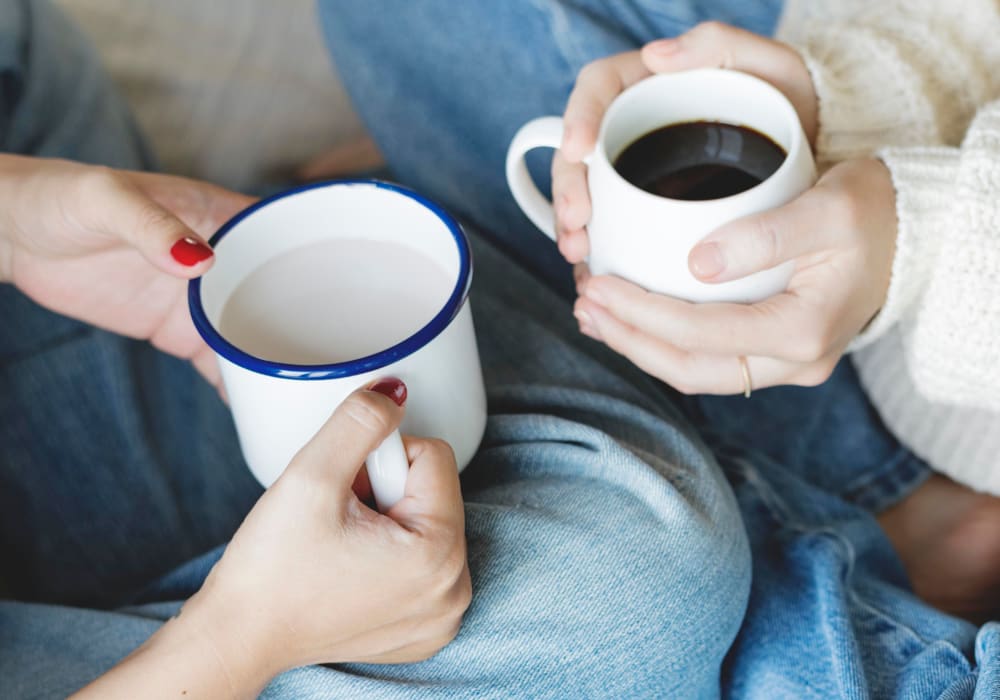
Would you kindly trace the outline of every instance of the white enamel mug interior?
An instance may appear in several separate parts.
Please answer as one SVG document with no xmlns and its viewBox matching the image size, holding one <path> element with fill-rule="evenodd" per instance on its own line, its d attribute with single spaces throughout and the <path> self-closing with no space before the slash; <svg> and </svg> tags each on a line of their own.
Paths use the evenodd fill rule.
<svg viewBox="0 0 1000 700">
<path fill-rule="evenodd" d="M 752 76 L 731 70 L 704 69 L 652 76 L 627 89 L 612 103 L 605 115 L 595 151 L 586 160 L 593 215 L 587 227 L 590 246 L 589 266 L 594 274 L 615 274 L 652 291 L 698 302 L 724 301 L 757 302 L 784 290 L 794 269 L 790 263 L 724 284 L 704 284 L 692 276 L 687 264 L 688 253 L 697 243 L 720 226 L 738 218 L 785 204 L 806 190 L 817 178 L 812 154 L 793 106 L 775 87 Z M 643 135 L 663 126 L 694 121 L 711 121 L 750 127 L 770 137 L 786 151 L 786 158 L 777 171 L 761 184 L 730 197 L 699 201 L 674 200 L 648 193 L 624 180 L 612 165 L 626 147 Z M 551 203 L 541 195 L 524 166 L 524 154 L 535 147 L 559 147 L 564 127 L 559 117 L 544 117 L 525 124 L 515 137 L 508 152 L 507 176 L 513 195 L 530 219 L 545 233 L 554 239 L 554 215 Z"/>
<path fill-rule="evenodd" d="M 196 328 L 217 355 L 243 453 L 251 472 L 266 488 L 277 479 L 299 449 L 315 434 L 339 403 L 356 389 L 384 377 L 398 377 L 408 385 L 408 402 L 402 432 L 446 440 L 454 449 L 460 470 L 470 461 L 482 437 L 486 420 L 486 400 L 468 297 L 472 274 L 472 259 L 468 240 L 458 223 L 440 207 L 407 188 L 374 180 L 349 180 L 306 186 L 258 202 L 229 221 L 210 239 L 216 253 L 215 265 L 201 278 L 189 284 L 189 305 Z M 217 329 L 225 304 L 242 281 L 266 262 L 283 253 L 337 237 L 388 242 L 410 248 L 435 261 L 455 284 L 437 314 L 409 338 L 368 356 L 326 365 L 296 365 L 264 360 L 226 340 Z M 368 459 L 369 476 L 380 508 L 388 508 L 404 494 L 406 464 L 397 433 Z M 334 302 L 351 304 L 350 298 Z"/>
</svg>

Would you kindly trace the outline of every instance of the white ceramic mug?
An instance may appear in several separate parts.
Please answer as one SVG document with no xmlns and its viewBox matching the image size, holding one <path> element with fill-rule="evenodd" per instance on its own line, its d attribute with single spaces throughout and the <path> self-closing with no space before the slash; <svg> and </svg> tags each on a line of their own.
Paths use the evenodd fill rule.
<svg viewBox="0 0 1000 700">
<path fill-rule="evenodd" d="M 398 377 L 408 386 L 407 412 L 400 430 L 421 436 L 442 438 L 453 447 L 460 471 L 470 461 L 482 437 L 486 421 L 486 399 L 468 298 L 472 274 L 472 259 L 468 240 L 457 222 L 440 207 L 406 188 L 373 180 L 356 180 L 309 185 L 262 200 L 231 219 L 210 239 L 216 253 L 215 265 L 201 278 L 189 284 L 189 305 L 196 328 L 217 355 L 244 456 L 254 476 L 266 487 L 277 479 L 299 449 L 314 436 L 336 407 L 353 391 L 383 377 Z M 450 295 L 432 320 L 403 341 L 362 358 L 328 365 L 296 365 L 264 360 L 230 343 L 217 329 L 226 302 L 244 279 L 266 262 L 286 252 L 335 238 L 372 240 L 408 247 L 433 260 L 453 281 Z M 369 456 L 367 466 L 377 504 L 384 511 L 403 496 L 408 463 L 397 431 Z M 332 303 L 351 304 L 349 297 Z"/>
<path fill-rule="evenodd" d="M 610 106 L 603 120 L 595 150 L 585 160 L 593 212 L 587 228 L 590 247 L 589 264 L 592 273 L 617 275 L 655 292 L 697 302 L 755 302 L 785 290 L 794 268 L 791 262 L 734 281 L 710 285 L 697 280 L 688 269 L 688 253 L 697 243 L 726 222 L 787 203 L 811 186 L 817 176 L 811 150 L 793 106 L 775 87 L 752 76 L 729 70 L 703 69 L 652 76 L 625 90 Z M 696 121 L 711 121 L 749 127 L 769 137 L 788 153 L 783 163 L 767 180 L 748 190 L 722 199 L 699 201 L 674 200 L 649 193 L 629 183 L 616 172 L 613 163 L 626 148 L 643 135 L 666 125 Z M 514 137 L 507 154 L 506 171 L 509 186 L 518 204 L 535 225 L 555 241 L 553 206 L 534 185 L 524 161 L 525 154 L 536 147 L 559 148 L 564 128 L 560 117 L 543 117 L 527 123 Z"/>
</svg>

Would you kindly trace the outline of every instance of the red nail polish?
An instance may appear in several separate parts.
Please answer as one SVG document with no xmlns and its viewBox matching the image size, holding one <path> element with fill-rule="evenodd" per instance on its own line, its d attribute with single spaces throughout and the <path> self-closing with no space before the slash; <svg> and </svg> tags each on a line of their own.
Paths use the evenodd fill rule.
<svg viewBox="0 0 1000 700">
<path fill-rule="evenodd" d="M 170 251 L 173 258 L 179 263 L 185 266 L 190 267 L 195 265 L 211 257 L 214 253 L 210 247 L 203 243 L 191 237 L 186 237 L 177 241 L 172 247 Z"/>
<path fill-rule="evenodd" d="M 368 390 L 382 394 L 388 397 L 392 400 L 399 406 L 403 406 L 407 398 L 407 388 L 404 382 L 397 378 L 390 377 L 378 381 L 369 387 Z"/>
</svg>

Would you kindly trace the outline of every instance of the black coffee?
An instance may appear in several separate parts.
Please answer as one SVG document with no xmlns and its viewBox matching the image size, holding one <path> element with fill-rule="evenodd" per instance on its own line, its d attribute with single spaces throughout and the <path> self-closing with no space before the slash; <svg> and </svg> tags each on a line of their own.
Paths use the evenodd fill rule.
<svg viewBox="0 0 1000 700">
<path fill-rule="evenodd" d="M 627 147 L 616 159 L 614 166 L 620 175 L 634 185 L 653 194 L 678 200 L 708 200 L 728 197 L 752 188 L 776 172 L 786 157 L 785 151 L 767 136 L 750 128 L 714 122 L 701 121 L 669 125 L 645 134 Z"/>
</svg>

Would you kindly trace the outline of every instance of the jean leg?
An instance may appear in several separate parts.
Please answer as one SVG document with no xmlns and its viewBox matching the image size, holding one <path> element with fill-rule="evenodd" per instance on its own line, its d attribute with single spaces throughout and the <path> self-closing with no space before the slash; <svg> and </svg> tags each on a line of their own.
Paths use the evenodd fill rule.
<svg viewBox="0 0 1000 700">
<path fill-rule="evenodd" d="M 146 344 L 96 330 L 44 310 L 9 287 L 0 289 L 0 311 L 6 323 L 0 338 L 0 556 L 9 594 L 21 599 L 93 605 L 120 604 L 127 594 L 185 560 L 228 539 L 261 491 L 243 464 L 229 412 L 211 387 L 185 362 L 161 354 Z"/>
<path fill-rule="evenodd" d="M 760 455 L 740 452 L 722 454 L 722 463 L 735 489 L 750 538 L 753 555 L 752 591 L 746 619 L 724 667 L 724 695 L 736 698 L 852 699 L 915 698 L 982 698 L 996 692 L 1000 661 L 995 623 L 978 630 L 974 625 L 936 610 L 911 594 L 903 567 L 871 513 L 821 489 Z"/>
<path fill-rule="evenodd" d="M 474 599 L 458 638 L 430 661 L 396 666 L 353 665 L 302 668 L 277 677 L 263 696 L 284 698 L 369 697 L 389 698 L 576 697 L 697 698 L 718 696 L 722 661 L 740 625 L 750 584 L 747 542 L 732 493 L 713 457 L 691 433 L 678 412 L 645 375 L 575 331 L 567 304 L 478 240 L 474 243 L 477 266 L 472 298 L 490 403 L 490 418 L 485 442 L 463 476 Z M 147 622 L 175 613 L 175 603 L 104 614 L 66 610 L 42 613 L 23 607 L 0 605 L 0 645 L 11 651 L 0 658 L 0 673 L 17 689 L 43 682 L 41 697 L 56 696 L 98 674 L 156 627 Z M 147 592 L 146 601 L 187 596 L 199 586 L 217 555 L 218 551 L 178 570 Z M 69 639 L 55 645 L 44 644 L 60 614 Z M 41 680 L 31 671 L 43 663 L 48 670 Z"/>
<path fill-rule="evenodd" d="M 157 352 L 151 346 L 101 332 L 41 308 L 6 284 L 0 290 L 0 462 L 0 573 L 6 594 L 23 599 L 99 605 L 119 604 L 126 594 L 183 561 L 228 539 L 260 492 L 243 465 L 229 414 L 211 388 L 186 364 Z M 39 156 L 57 156 L 127 168 L 147 167 L 151 160 L 129 114 L 82 35 L 46 0 L 11 0 L 0 6 L 0 137 L 4 150 Z"/>
<path fill-rule="evenodd" d="M 569 269 L 552 244 L 526 220 L 509 193 L 503 172 L 507 147 L 516 130 L 529 119 L 548 114 L 561 114 L 580 67 L 597 58 L 635 48 L 652 39 L 679 34 L 703 19 L 720 19 L 770 34 L 781 11 L 781 0 L 619 0 L 507 0 L 503 2 L 424 0 L 418 2 L 319 0 L 320 16 L 336 65 L 360 115 L 377 142 L 395 176 L 491 232 L 521 263 L 568 295 L 572 288 Z M 530 161 L 539 183 L 547 186 L 547 155 Z"/>
<path fill-rule="evenodd" d="M 714 446 L 737 446 L 762 453 L 785 469 L 823 489 L 874 512 L 892 505 L 923 483 L 931 473 L 930 467 L 901 443 L 889 432 L 865 394 L 850 359 L 844 357 L 829 380 L 819 387 L 776 387 L 754 392 L 750 402 L 741 397 L 700 396 L 687 401 L 689 413 L 702 434 Z"/>
<path fill-rule="evenodd" d="M 122 168 L 143 169 L 151 166 L 152 158 L 125 104 L 104 72 L 96 53 L 73 24 L 47 0 L 5 0 L 0 9 L 0 150 L 18 154 L 64 158 Z"/>
</svg>

